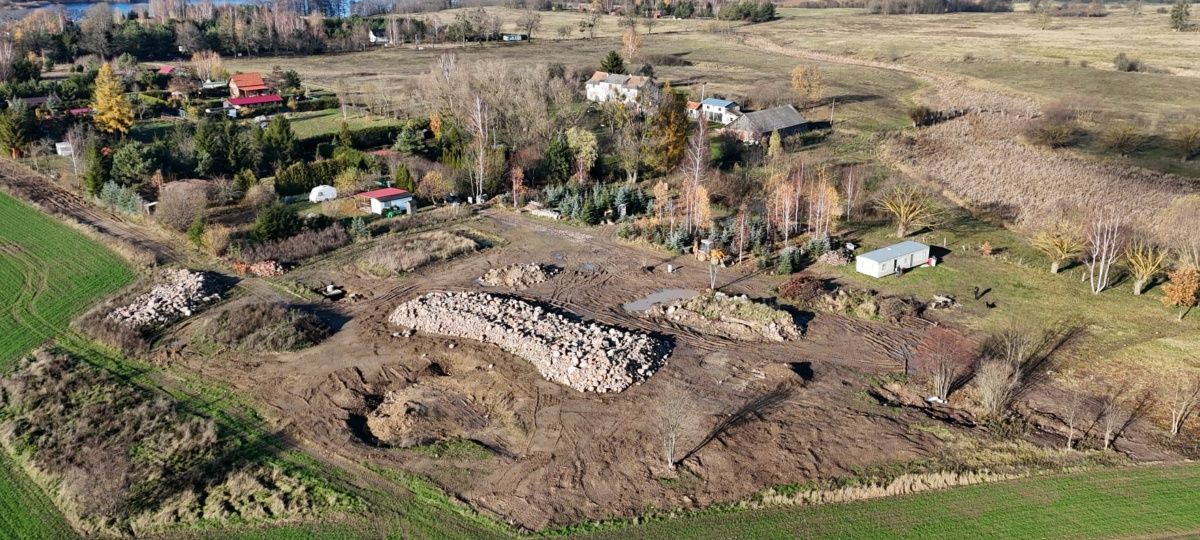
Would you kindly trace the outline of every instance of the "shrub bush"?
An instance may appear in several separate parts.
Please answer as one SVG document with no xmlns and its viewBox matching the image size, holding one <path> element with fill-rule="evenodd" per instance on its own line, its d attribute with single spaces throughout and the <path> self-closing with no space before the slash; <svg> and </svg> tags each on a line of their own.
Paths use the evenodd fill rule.
<svg viewBox="0 0 1200 540">
<path fill-rule="evenodd" d="M 303 223 L 293 210 L 281 204 L 277 203 L 262 211 L 257 218 L 253 227 L 254 236 L 261 242 L 283 239 L 293 235 L 301 229 Z"/>
<path fill-rule="evenodd" d="M 316 345 L 330 334 L 330 329 L 314 315 L 303 310 L 271 302 L 262 302 L 228 308 L 209 320 L 196 334 L 197 339 L 209 342 L 222 348 L 252 352 L 278 352 L 295 351 Z"/>
<path fill-rule="evenodd" d="M 1080 133 L 1076 113 L 1064 104 L 1056 104 L 1047 108 L 1043 113 L 1042 117 L 1030 123 L 1025 132 L 1026 137 L 1031 143 L 1052 148 L 1069 146 L 1075 143 Z"/>
<path fill-rule="evenodd" d="M 250 246 L 242 250 L 241 259 L 247 263 L 253 263 L 268 260 L 293 263 L 330 251 L 349 244 L 351 240 L 349 235 L 341 225 L 333 225 L 320 230 L 308 230 L 292 236 Z"/>
<path fill-rule="evenodd" d="M 159 201 L 155 213 L 155 219 L 161 224 L 177 231 L 184 231 L 198 218 L 202 217 L 208 201 L 208 187 L 201 181 L 179 181 L 168 183 L 162 188 Z"/>
</svg>

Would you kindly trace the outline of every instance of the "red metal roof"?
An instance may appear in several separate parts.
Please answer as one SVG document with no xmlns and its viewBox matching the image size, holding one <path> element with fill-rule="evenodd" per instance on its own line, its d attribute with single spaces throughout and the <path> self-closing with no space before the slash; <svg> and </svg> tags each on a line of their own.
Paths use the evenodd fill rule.
<svg viewBox="0 0 1200 540">
<path fill-rule="evenodd" d="M 410 193 L 404 189 L 389 187 L 357 194 L 356 197 L 359 197 L 371 199 L 377 199 L 383 201 L 395 200 L 396 199 L 411 197 Z"/>
<path fill-rule="evenodd" d="M 230 82 L 235 85 L 240 89 L 251 89 L 251 87 L 261 87 L 265 88 L 265 81 L 259 73 L 249 72 L 251 73 L 239 73 L 232 76 Z"/>
<path fill-rule="evenodd" d="M 172 66 L 166 65 L 159 67 L 158 73 L 161 74 L 170 74 L 176 69 Z"/>
<path fill-rule="evenodd" d="M 228 101 L 231 106 L 245 106 L 258 105 L 272 103 L 278 103 L 282 102 L 281 96 L 274 94 L 237 98 L 230 98 Z"/>
</svg>

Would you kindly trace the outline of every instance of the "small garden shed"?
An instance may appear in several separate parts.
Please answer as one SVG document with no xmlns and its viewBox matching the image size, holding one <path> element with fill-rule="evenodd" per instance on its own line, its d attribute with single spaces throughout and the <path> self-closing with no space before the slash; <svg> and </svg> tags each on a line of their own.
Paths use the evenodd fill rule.
<svg viewBox="0 0 1200 540">
<path fill-rule="evenodd" d="M 900 271 L 924 265 L 931 262 L 929 246 L 915 241 L 905 241 L 857 256 L 856 261 L 856 270 L 861 273 L 878 278 L 897 273 Z"/>
<path fill-rule="evenodd" d="M 415 209 L 412 205 L 413 198 L 409 192 L 403 189 L 390 187 L 361 193 L 355 196 L 360 202 L 360 209 L 379 215 L 393 215 L 401 213 L 412 213 Z"/>
</svg>

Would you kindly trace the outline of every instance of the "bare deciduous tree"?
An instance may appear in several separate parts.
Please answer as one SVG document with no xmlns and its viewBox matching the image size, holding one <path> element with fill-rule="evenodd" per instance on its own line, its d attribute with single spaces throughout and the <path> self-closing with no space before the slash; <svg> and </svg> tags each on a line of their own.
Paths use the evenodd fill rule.
<svg viewBox="0 0 1200 540">
<path fill-rule="evenodd" d="M 968 375 L 974 354 L 975 347 L 960 333 L 944 326 L 935 326 L 926 331 L 917 348 L 915 359 L 918 365 L 918 371 L 927 375 L 933 395 L 945 402 L 954 390 L 961 386 Z"/>
<path fill-rule="evenodd" d="M 155 214 L 155 219 L 164 225 L 178 231 L 183 231 L 194 222 L 196 218 L 202 215 L 208 202 L 207 187 L 203 182 L 195 181 L 168 182 L 162 189 Z"/>
<path fill-rule="evenodd" d="M 1063 415 L 1063 420 L 1067 428 L 1066 450 L 1073 449 L 1076 441 L 1076 428 L 1083 415 L 1083 408 L 1086 398 L 1084 391 L 1085 381 L 1073 371 L 1064 372 L 1060 381 L 1066 392 L 1064 405 L 1066 409 Z"/>
<path fill-rule="evenodd" d="M 671 383 L 660 397 L 658 403 L 659 434 L 661 439 L 664 463 L 670 470 L 674 470 L 679 462 L 680 448 L 683 440 L 687 439 L 694 431 L 698 415 L 694 399 L 677 383 Z"/>
<path fill-rule="evenodd" d="M 1177 436 L 1183 428 L 1189 418 L 1200 404 L 1200 374 L 1194 369 L 1179 369 L 1163 378 L 1163 394 L 1170 416 L 1170 429 L 1172 437 Z"/>
<path fill-rule="evenodd" d="M 901 238 L 907 236 L 912 231 L 921 227 L 933 225 L 939 216 L 938 208 L 928 194 L 916 187 L 896 187 L 886 194 L 879 202 L 879 206 L 891 214 L 896 224 L 896 237 Z"/>
<path fill-rule="evenodd" d="M 1125 216 L 1115 210 L 1109 209 L 1098 212 L 1090 222 L 1087 233 L 1087 251 L 1085 261 L 1088 271 L 1088 277 L 1092 292 L 1097 295 L 1107 289 L 1112 282 L 1111 268 L 1121 255 L 1124 242 L 1124 229 L 1126 222 Z"/>
</svg>

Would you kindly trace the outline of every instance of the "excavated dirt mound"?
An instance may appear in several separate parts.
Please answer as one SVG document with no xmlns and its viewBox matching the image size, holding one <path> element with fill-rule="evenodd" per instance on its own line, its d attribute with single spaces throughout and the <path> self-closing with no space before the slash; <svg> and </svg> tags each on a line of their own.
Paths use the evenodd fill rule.
<svg viewBox="0 0 1200 540">
<path fill-rule="evenodd" d="M 661 318 L 690 327 L 700 332 L 742 341 L 767 341 L 782 342 L 803 337 L 792 317 L 788 312 L 753 301 L 744 295 L 730 296 L 720 292 L 699 296 L 665 305 L 657 305 L 646 311 L 647 316 Z"/>
<path fill-rule="evenodd" d="M 480 279 L 481 284 L 491 287 L 507 287 L 514 290 L 521 290 L 548 280 L 558 272 L 558 268 L 554 266 L 532 263 L 530 264 L 517 264 L 488 270 Z"/>
<path fill-rule="evenodd" d="M 390 323 L 429 333 L 474 339 L 495 345 L 532 363 L 546 379 L 581 391 L 600 392 L 619 392 L 648 378 L 662 366 L 671 348 L 669 344 L 646 333 L 630 331 L 596 323 L 576 321 L 531 302 L 483 293 L 432 292 L 400 305 L 389 317 Z"/>
<path fill-rule="evenodd" d="M 462 395 L 451 391 L 421 386 L 414 386 L 399 390 L 387 391 L 383 400 L 366 418 L 367 429 L 379 443 L 396 447 L 407 447 L 438 442 L 454 437 L 465 436 L 472 432 L 486 428 L 489 424 L 486 413 Z"/>
</svg>

